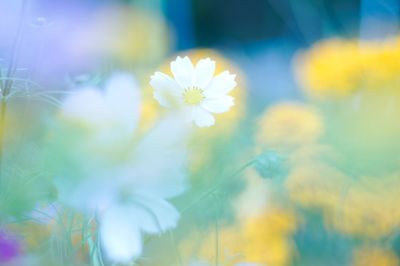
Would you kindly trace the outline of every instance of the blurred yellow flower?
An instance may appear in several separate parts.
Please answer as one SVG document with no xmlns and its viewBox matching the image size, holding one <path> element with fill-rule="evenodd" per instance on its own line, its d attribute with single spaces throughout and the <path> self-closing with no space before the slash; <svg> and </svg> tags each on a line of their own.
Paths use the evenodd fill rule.
<svg viewBox="0 0 400 266">
<path fill-rule="evenodd" d="M 74 53 L 78 55 L 83 54 L 112 60 L 117 63 L 124 66 L 129 66 L 141 64 L 142 67 L 152 63 L 156 62 L 165 55 L 169 51 L 171 41 L 169 37 L 169 33 L 165 19 L 158 13 L 149 9 L 136 7 L 114 5 L 100 10 L 90 21 L 90 23 L 82 26 L 71 39 L 71 49 L 75 49 Z"/>
<path fill-rule="evenodd" d="M 337 207 L 337 211 L 335 215 L 331 217 L 333 226 L 338 230 L 350 235 L 377 238 L 383 237 L 391 234 L 400 226 L 400 211 L 398 207 L 400 203 L 400 196 L 398 192 L 400 185 L 399 174 L 380 177 L 363 177 L 351 184 L 344 195 L 344 197 Z"/>
<path fill-rule="evenodd" d="M 316 143 L 315 144 L 311 144 L 299 147 L 288 155 L 288 164 L 292 167 L 296 167 L 300 165 L 309 164 L 307 165 L 317 162 L 327 161 L 331 162 L 339 160 L 339 156 L 338 152 L 334 150 L 334 148 L 328 145 Z"/>
<path fill-rule="evenodd" d="M 303 207 L 309 208 L 320 209 L 326 214 L 335 213 L 335 208 L 344 202 L 344 195 L 349 179 L 350 178 L 336 169 L 326 164 L 315 161 L 307 163 L 294 167 L 286 180 L 286 186 L 290 197 L 294 202 Z"/>
<path fill-rule="evenodd" d="M 271 207 L 258 216 L 241 221 L 237 224 L 221 228 L 218 237 L 219 240 L 218 245 L 221 264 L 227 266 L 233 266 L 241 262 L 245 262 L 271 266 L 282 266 L 289 265 L 294 251 L 294 247 L 290 239 L 291 234 L 295 231 L 297 224 L 296 218 L 292 211 L 285 209 Z M 215 231 L 210 231 L 205 235 L 200 233 L 192 235 L 191 237 L 182 243 L 182 249 L 185 259 L 197 259 L 201 261 L 214 262 L 216 254 L 215 246 L 216 240 Z"/>
<path fill-rule="evenodd" d="M 300 54 L 295 57 L 294 64 L 298 80 L 308 95 L 320 99 L 327 98 L 336 99 L 353 94 L 355 92 L 362 89 L 380 89 L 390 87 L 398 88 L 400 79 L 398 75 L 400 68 L 400 50 L 399 39 L 391 39 L 380 42 L 370 42 L 354 40 L 334 39 L 329 39 L 314 45 L 311 49 Z"/>
<path fill-rule="evenodd" d="M 363 247 L 356 250 L 353 255 L 353 261 L 352 265 L 355 266 L 398 266 L 400 262 L 399 261 L 396 255 L 393 251 L 388 250 L 378 247 L 379 248 L 373 247 Z"/>
<path fill-rule="evenodd" d="M 274 201 L 273 196 L 273 191 L 271 191 L 274 187 L 272 183 L 273 180 L 269 179 L 260 178 L 259 174 L 254 168 L 250 168 L 243 172 L 243 178 L 246 184 L 240 195 L 236 199 L 233 205 L 237 219 L 241 220 L 245 220 L 251 218 L 256 217 L 265 210 L 270 203 Z"/>
<path fill-rule="evenodd" d="M 298 55 L 295 59 L 295 65 L 299 81 L 309 95 L 319 97 L 338 97 L 347 95 L 355 90 L 359 78 L 360 72 L 358 45 L 356 41 L 346 41 L 338 39 L 332 39 L 318 43 L 308 51 Z"/>
<path fill-rule="evenodd" d="M 256 134 L 256 142 L 261 149 L 272 148 L 281 151 L 286 151 L 317 142 L 323 133 L 323 126 L 322 119 L 315 109 L 304 104 L 291 102 L 286 102 L 275 105 L 268 109 L 262 116 L 258 124 L 258 130 Z"/>
<path fill-rule="evenodd" d="M 245 261 L 260 263 L 260 264 L 272 266 L 279 266 L 290 265 L 291 259 L 294 252 L 294 246 L 290 239 L 291 235 L 297 229 L 297 220 L 295 214 L 289 210 L 272 207 L 258 217 L 245 221 L 243 227 L 243 236 L 245 245 L 243 245 L 244 253 L 246 258 Z"/>
<path fill-rule="evenodd" d="M 381 89 L 391 87 L 396 89 L 400 88 L 399 84 L 400 78 L 398 74 L 400 70 L 400 37 L 395 39 L 389 39 L 381 43 L 378 42 L 374 43 L 361 43 L 361 47 L 360 52 L 362 53 L 361 62 L 364 72 L 362 85 L 368 88 Z"/>
<path fill-rule="evenodd" d="M 216 248 L 216 233 L 213 229 L 203 232 L 195 231 L 186 239 L 181 243 L 180 250 L 184 261 L 187 262 L 194 260 L 204 261 L 210 263 L 215 262 L 217 253 Z M 237 225 L 233 225 L 220 228 L 218 234 L 218 244 L 219 262 L 223 265 L 232 266 L 244 260 L 245 257 L 242 250 L 243 246 L 243 238 L 241 234 L 240 227 Z"/>
</svg>

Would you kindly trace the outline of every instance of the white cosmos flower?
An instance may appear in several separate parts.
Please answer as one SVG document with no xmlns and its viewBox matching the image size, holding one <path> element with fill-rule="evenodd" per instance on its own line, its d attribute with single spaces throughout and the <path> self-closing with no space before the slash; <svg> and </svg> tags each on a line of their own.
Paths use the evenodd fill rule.
<svg viewBox="0 0 400 266">
<path fill-rule="evenodd" d="M 132 139 L 135 130 L 139 119 L 140 101 L 140 92 L 135 78 L 128 73 L 122 72 L 116 72 L 106 80 L 103 88 L 99 88 L 91 86 L 82 87 L 64 100 L 61 112 L 63 118 L 80 126 L 88 130 L 90 136 L 78 149 L 93 149 L 98 151 L 113 147 L 117 149 L 121 146 L 126 146 L 126 142 Z"/>
<path fill-rule="evenodd" d="M 188 122 L 193 122 L 199 127 L 208 127 L 215 124 L 214 114 L 227 112 L 234 104 L 234 97 L 227 95 L 236 85 L 235 76 L 226 71 L 214 77 L 215 69 L 215 62 L 208 58 L 199 60 L 195 67 L 187 56 L 183 58 L 178 56 L 175 61 L 171 62 L 170 66 L 173 78 L 161 72 L 156 72 L 151 78 L 150 84 L 154 90 L 154 97 L 161 105 L 168 108 L 175 107 L 181 108 Z"/>
<path fill-rule="evenodd" d="M 112 76 L 106 84 L 104 92 L 97 88 L 84 88 L 66 98 L 62 110 L 63 117 L 91 129 L 83 134 L 74 137 L 73 142 L 66 147 L 66 158 L 72 158 L 74 170 L 68 165 L 65 170 L 60 172 L 56 180 L 60 201 L 89 215 L 96 215 L 98 219 L 101 243 L 108 258 L 115 263 L 128 263 L 141 255 L 143 234 L 160 234 L 176 226 L 180 216 L 175 207 L 168 202 L 169 199 L 178 195 L 184 191 L 185 185 L 184 165 L 186 156 L 184 147 L 185 127 L 177 117 L 167 117 L 159 123 L 146 135 L 141 139 L 132 141 L 138 118 L 140 98 L 135 81 L 129 74 L 119 73 Z M 102 152 L 92 149 L 80 148 L 88 143 L 92 146 L 102 145 Z M 117 156 L 112 152 L 116 144 L 122 149 Z M 78 158 L 76 150 L 81 154 Z"/>
</svg>

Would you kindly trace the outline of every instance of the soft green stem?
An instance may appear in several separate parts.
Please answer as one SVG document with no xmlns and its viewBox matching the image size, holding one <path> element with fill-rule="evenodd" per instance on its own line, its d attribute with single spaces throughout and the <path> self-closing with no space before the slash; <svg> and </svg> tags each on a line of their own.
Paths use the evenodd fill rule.
<svg viewBox="0 0 400 266">
<path fill-rule="evenodd" d="M 5 125 L 6 125 L 5 121 L 6 117 L 7 103 L 5 99 L 3 98 L 1 99 L 0 118 L 0 192 L 2 191 L 3 187 L 3 159 L 4 143 L 4 139 Z"/>
<path fill-rule="evenodd" d="M 174 246 L 175 251 L 179 265 L 179 266 L 183 266 L 183 263 L 182 258 L 179 251 L 174 235 L 172 231 L 170 230 L 169 232 L 171 241 L 173 246 Z"/>
<path fill-rule="evenodd" d="M 0 121 L 0 192 L 3 186 L 3 161 L 4 145 L 5 123 L 7 108 L 7 99 L 13 85 L 13 81 L 11 78 L 14 74 L 16 70 L 16 65 L 18 50 L 19 43 L 21 38 L 23 25 L 24 17 L 27 7 L 27 0 L 23 0 L 22 3 L 20 16 L 17 28 L 16 34 L 13 41 L 11 53 L 10 63 L 7 71 L 5 83 L 1 82 L 1 93 L 0 98 L 1 98 Z"/>
<path fill-rule="evenodd" d="M 219 266 L 219 224 L 218 215 L 215 220 L 215 265 L 218 266 Z"/>
<path fill-rule="evenodd" d="M 234 178 L 241 174 L 243 171 L 254 164 L 255 160 L 253 159 L 242 166 L 232 174 L 224 177 L 223 178 L 219 180 L 220 181 L 200 196 L 198 199 L 193 202 L 188 206 L 181 211 L 181 215 L 182 214 L 186 212 L 203 200 L 209 196 L 215 193 L 218 189 L 223 183 L 226 179 Z"/>
<path fill-rule="evenodd" d="M 28 0 L 23 0 L 22 3 L 21 7 L 20 18 L 18 22 L 16 34 L 13 41 L 11 53 L 10 62 L 7 72 L 6 76 L 7 80 L 5 82 L 3 90 L 2 89 L 3 98 L 7 96 L 9 94 L 13 84 L 13 79 L 10 78 L 14 75 L 16 71 L 16 67 L 18 51 L 19 42 L 21 41 L 24 17 L 28 4 Z"/>
</svg>

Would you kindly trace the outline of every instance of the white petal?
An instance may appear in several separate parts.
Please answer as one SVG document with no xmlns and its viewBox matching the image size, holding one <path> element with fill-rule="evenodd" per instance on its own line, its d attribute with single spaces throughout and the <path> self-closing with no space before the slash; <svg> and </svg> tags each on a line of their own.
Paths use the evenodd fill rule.
<svg viewBox="0 0 400 266">
<path fill-rule="evenodd" d="M 194 120 L 195 124 L 199 127 L 209 127 L 215 124 L 215 119 L 212 114 L 200 107 L 198 107 L 194 109 Z"/>
<path fill-rule="evenodd" d="M 116 182 L 111 182 L 108 174 L 113 174 L 109 172 L 107 173 L 96 173 L 92 176 L 86 175 L 84 179 L 78 178 L 73 174 L 67 174 L 55 178 L 55 183 L 57 187 L 58 197 L 63 203 L 83 211 L 92 212 L 96 210 L 103 210 L 109 208 L 109 207 L 118 195 L 116 193 L 117 191 Z"/>
<path fill-rule="evenodd" d="M 126 212 L 129 212 L 132 217 L 136 220 L 137 225 L 140 230 L 145 232 L 155 234 L 161 232 L 162 232 L 157 216 L 152 212 L 152 210 L 145 205 L 143 204 L 138 204 L 133 203 L 128 207 L 130 208 L 126 208 Z"/>
<path fill-rule="evenodd" d="M 187 123 L 191 123 L 194 122 L 195 111 L 196 111 L 195 109 L 199 107 L 191 106 L 184 106 L 184 108 L 182 110 L 184 118 Z"/>
<path fill-rule="evenodd" d="M 166 201 L 161 198 L 149 195 L 150 194 L 145 194 L 138 197 L 137 201 L 141 203 L 152 216 L 154 222 L 155 220 L 157 224 L 157 229 L 149 227 L 148 223 L 142 223 L 140 225 L 145 232 L 152 233 L 162 233 L 169 229 L 176 228 L 180 215 L 176 208 Z"/>
<path fill-rule="evenodd" d="M 108 257 L 113 261 L 122 263 L 126 263 L 140 255 L 142 251 L 142 240 L 139 225 L 138 227 L 137 221 L 130 211 L 130 208 L 123 206 L 113 206 L 104 213 L 100 218 L 100 232 L 102 245 Z"/>
<path fill-rule="evenodd" d="M 199 61 L 196 65 L 194 72 L 194 86 L 200 88 L 206 88 L 207 86 L 210 82 L 211 81 L 215 71 L 215 61 L 213 61 L 208 58 Z"/>
<path fill-rule="evenodd" d="M 118 127 L 119 126 L 126 128 L 131 132 L 136 128 L 137 122 L 139 118 L 140 102 L 140 94 L 136 80 L 129 74 L 120 72 L 122 73 L 114 73 L 109 79 L 105 87 L 106 99 L 109 106 L 112 111 L 114 119 L 114 122 L 118 123 Z"/>
<path fill-rule="evenodd" d="M 154 98 L 158 101 L 161 106 L 168 108 L 172 107 L 173 105 L 171 101 L 170 94 L 169 94 L 164 91 L 156 91 L 156 89 L 153 93 Z"/>
<path fill-rule="evenodd" d="M 63 116 L 69 119 L 74 120 L 88 124 L 90 126 L 98 126 L 103 124 L 108 123 L 111 117 L 111 113 L 103 95 L 100 92 L 100 91 L 94 88 L 85 88 L 71 95 L 65 99 L 62 108 L 62 112 Z"/>
<path fill-rule="evenodd" d="M 150 85 L 156 90 L 167 90 L 174 94 L 181 93 L 183 89 L 181 88 L 177 82 L 168 75 L 165 74 L 161 72 L 155 72 L 151 77 Z"/>
<path fill-rule="evenodd" d="M 165 74 L 160 72 L 156 72 L 151 78 L 150 84 L 154 90 L 154 94 L 153 92 L 154 97 L 162 106 L 167 107 L 171 107 L 178 101 L 181 96 L 183 90 L 176 81 L 172 79 L 172 78 Z"/>
<path fill-rule="evenodd" d="M 231 91 L 237 84 L 235 80 L 236 75 L 232 75 L 227 71 L 225 71 L 213 78 L 210 83 L 207 87 L 204 92 L 204 95 L 209 98 L 218 97 L 225 95 Z"/>
<path fill-rule="evenodd" d="M 224 97 L 214 98 L 206 98 L 201 104 L 202 107 L 208 111 L 214 113 L 223 113 L 228 111 L 234 104 L 234 98 L 230 96 L 222 96 Z"/>
<path fill-rule="evenodd" d="M 182 58 L 178 56 L 176 60 L 171 62 L 170 67 L 175 79 L 182 88 L 188 88 L 193 86 L 194 67 L 191 61 L 187 56 L 183 58 Z"/>
<path fill-rule="evenodd" d="M 142 191 L 157 195 L 164 198 L 169 198 L 181 194 L 186 187 L 185 178 L 185 169 L 187 157 L 185 146 L 186 139 L 189 134 L 188 129 L 182 118 L 176 115 L 171 116 L 164 119 L 141 140 L 136 147 L 135 153 L 132 156 L 132 162 L 126 170 L 126 180 L 136 188 L 140 187 Z"/>
</svg>

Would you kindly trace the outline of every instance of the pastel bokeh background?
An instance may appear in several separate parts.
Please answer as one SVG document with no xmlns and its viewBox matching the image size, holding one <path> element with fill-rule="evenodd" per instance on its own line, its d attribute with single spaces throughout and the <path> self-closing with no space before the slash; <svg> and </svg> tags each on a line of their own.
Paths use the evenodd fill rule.
<svg viewBox="0 0 400 266">
<path fill-rule="evenodd" d="M 398 266 L 400 262 L 400 40 L 399 30 L 400 2 L 395 0 L 186 0 L 1 0 L 0 8 L 0 265 L 125 265 L 162 266 Z M 178 120 L 179 116 L 158 104 L 150 81 L 157 70 L 172 75 L 169 64 L 178 57 L 188 56 L 194 64 L 206 57 L 216 62 L 215 75 L 227 70 L 235 75 L 236 86 L 231 93 L 235 104 L 229 111 L 215 115 L 215 126 L 201 128 L 183 126 Z M 129 256 L 131 248 L 137 255 Z"/>
</svg>

